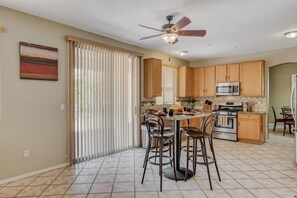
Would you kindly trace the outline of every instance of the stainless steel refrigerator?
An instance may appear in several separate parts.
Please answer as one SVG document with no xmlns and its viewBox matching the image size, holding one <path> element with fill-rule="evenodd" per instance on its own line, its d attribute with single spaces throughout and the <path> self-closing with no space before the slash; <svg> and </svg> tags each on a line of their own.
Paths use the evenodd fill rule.
<svg viewBox="0 0 297 198">
<path fill-rule="evenodd" d="M 297 91 L 297 75 L 293 75 L 292 78 L 292 85 L 291 102 L 291 109 L 294 121 L 295 121 L 295 125 L 296 126 L 292 127 L 292 132 L 295 133 L 295 163 L 297 163 L 297 136 L 296 132 L 297 126 L 297 114 L 296 107 L 297 103 L 296 105 Z"/>
</svg>

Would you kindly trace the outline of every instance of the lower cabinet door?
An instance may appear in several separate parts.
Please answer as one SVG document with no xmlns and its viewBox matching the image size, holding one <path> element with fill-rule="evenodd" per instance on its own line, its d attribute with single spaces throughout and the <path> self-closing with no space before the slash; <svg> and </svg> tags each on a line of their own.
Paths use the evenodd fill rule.
<svg viewBox="0 0 297 198">
<path fill-rule="evenodd" d="M 261 140 L 261 125 L 260 120 L 252 119 L 238 119 L 238 139 L 241 140 L 262 141 Z"/>
</svg>

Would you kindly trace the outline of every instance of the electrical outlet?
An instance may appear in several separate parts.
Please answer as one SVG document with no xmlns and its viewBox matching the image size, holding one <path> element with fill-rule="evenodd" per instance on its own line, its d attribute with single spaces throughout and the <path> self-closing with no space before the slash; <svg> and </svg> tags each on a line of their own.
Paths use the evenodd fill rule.
<svg viewBox="0 0 297 198">
<path fill-rule="evenodd" d="M 65 104 L 61 104 L 60 106 L 60 110 L 63 111 L 65 110 Z"/>
<path fill-rule="evenodd" d="M 67 153 L 65 156 L 66 160 L 68 157 Z"/>
<path fill-rule="evenodd" d="M 30 157 L 30 151 L 31 150 L 27 149 L 25 150 L 24 151 L 24 158 L 26 158 Z"/>
</svg>

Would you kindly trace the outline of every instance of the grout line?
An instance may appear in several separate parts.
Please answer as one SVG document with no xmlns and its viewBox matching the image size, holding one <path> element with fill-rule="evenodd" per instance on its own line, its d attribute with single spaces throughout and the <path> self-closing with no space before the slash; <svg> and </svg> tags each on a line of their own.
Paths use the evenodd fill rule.
<svg viewBox="0 0 297 198">
<path fill-rule="evenodd" d="M 69 186 L 63 195 L 63 198 L 65 196 L 67 192 L 74 183 L 76 179 L 82 171 L 84 168 L 86 164 L 84 164 L 84 165 L 79 172 L 75 177 L 75 178 L 72 183 L 71 182 Z M 68 166 L 71 168 L 73 168 L 73 164 L 72 166 Z M 85 163 L 87 162 L 83 162 L 81 163 Z M 78 162 L 77 166 L 79 164 Z"/>
<path fill-rule="evenodd" d="M 86 197 L 88 197 L 88 195 L 89 195 L 92 188 L 98 176 L 101 169 L 106 158 L 105 156 L 103 160 L 104 161 L 102 161 L 97 173 L 90 187 Z M 101 158 L 97 158 L 95 159 L 99 159 Z M 87 162 L 90 163 L 90 161 Z M 75 183 L 75 180 L 74 181 Z"/>
</svg>

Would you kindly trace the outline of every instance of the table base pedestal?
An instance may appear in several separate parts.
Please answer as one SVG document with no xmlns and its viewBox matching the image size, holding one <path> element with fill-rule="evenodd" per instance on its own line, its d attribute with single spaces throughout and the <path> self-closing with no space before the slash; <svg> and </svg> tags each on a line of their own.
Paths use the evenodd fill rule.
<svg viewBox="0 0 297 198">
<path fill-rule="evenodd" d="M 163 172 L 165 177 L 170 179 L 175 180 L 174 172 L 172 167 L 170 167 L 163 170 Z M 178 180 L 184 180 L 185 178 L 185 176 L 186 168 L 182 167 L 179 168 L 181 169 L 176 171 L 177 179 Z M 188 179 L 192 177 L 193 177 L 193 171 L 189 169 L 188 172 Z"/>
</svg>

